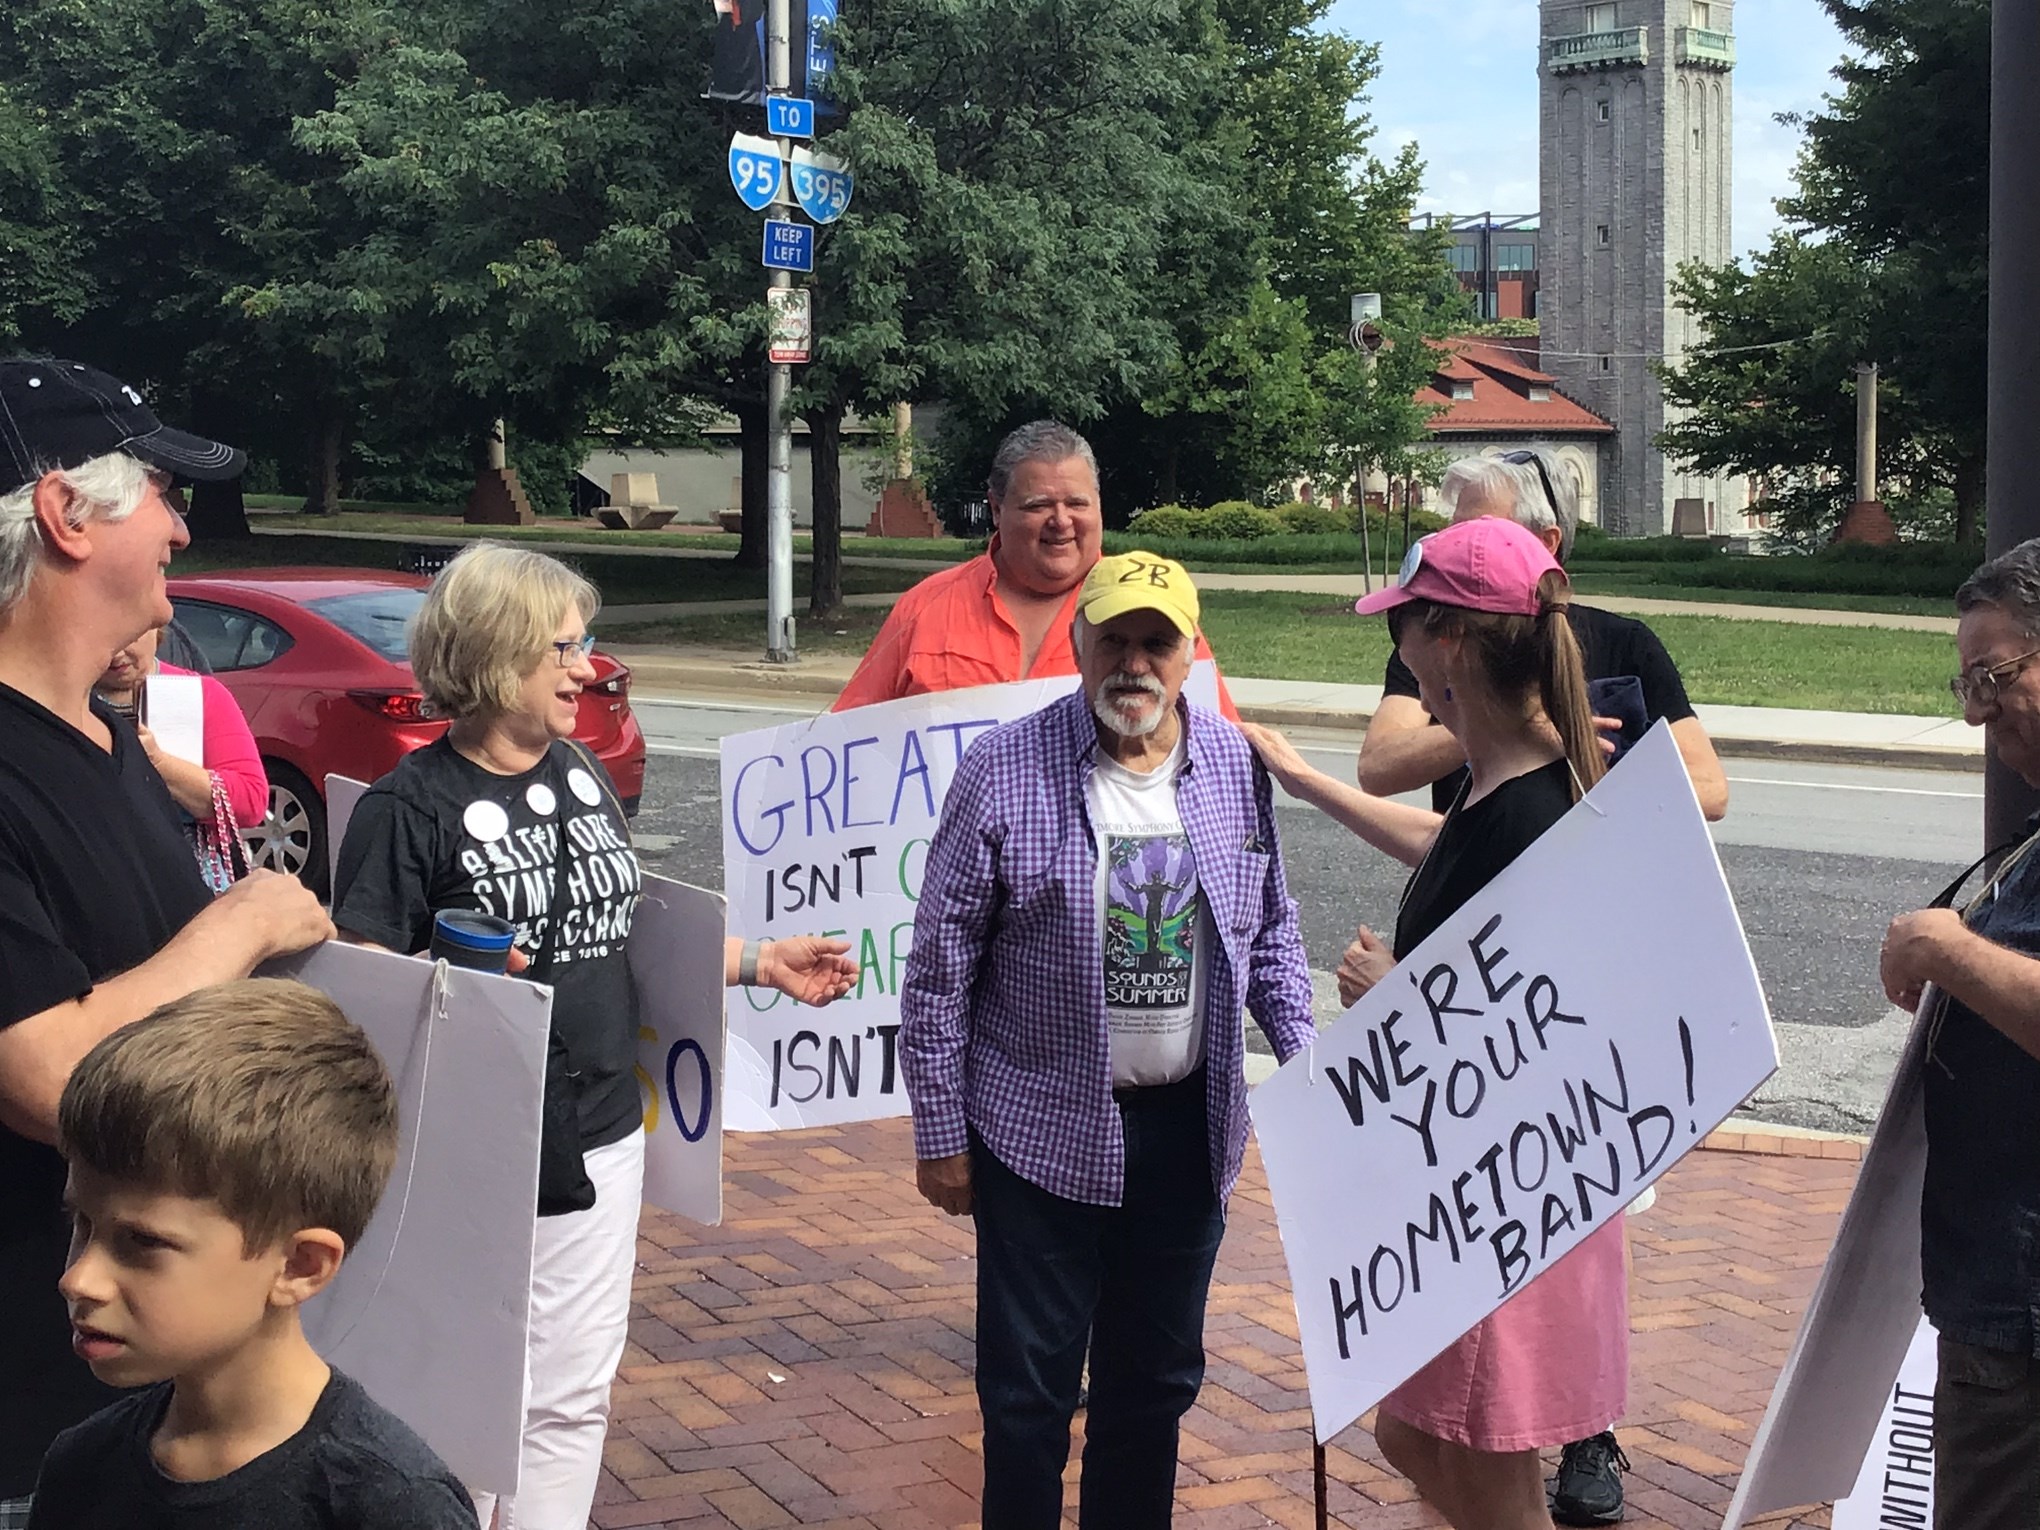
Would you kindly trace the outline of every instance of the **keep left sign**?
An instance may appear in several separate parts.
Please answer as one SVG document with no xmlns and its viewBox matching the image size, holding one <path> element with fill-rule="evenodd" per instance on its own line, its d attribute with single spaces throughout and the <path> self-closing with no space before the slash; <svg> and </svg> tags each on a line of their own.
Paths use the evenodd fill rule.
<svg viewBox="0 0 2040 1530">
<path fill-rule="evenodd" d="M 1765 999 L 1715 852 L 1669 730 L 1661 723 L 1573 810 L 1249 1098 L 1294 1288 L 1318 1440 L 1329 1439 L 1612 1218 L 1774 1072 L 1778 1057 Z"/>
</svg>

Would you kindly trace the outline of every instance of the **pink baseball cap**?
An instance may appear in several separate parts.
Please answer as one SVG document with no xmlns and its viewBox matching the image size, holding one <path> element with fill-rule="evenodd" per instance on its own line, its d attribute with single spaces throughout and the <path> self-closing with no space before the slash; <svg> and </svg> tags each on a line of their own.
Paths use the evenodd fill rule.
<svg viewBox="0 0 2040 1530">
<path fill-rule="evenodd" d="M 1450 525 L 1413 543 L 1401 567 L 1398 586 L 1363 597 L 1354 607 L 1359 615 L 1377 614 L 1419 599 L 1443 605 L 1494 613 L 1533 616 L 1540 614 L 1539 584 L 1548 573 L 1564 572 L 1537 534 L 1503 516 L 1482 516 Z"/>
</svg>

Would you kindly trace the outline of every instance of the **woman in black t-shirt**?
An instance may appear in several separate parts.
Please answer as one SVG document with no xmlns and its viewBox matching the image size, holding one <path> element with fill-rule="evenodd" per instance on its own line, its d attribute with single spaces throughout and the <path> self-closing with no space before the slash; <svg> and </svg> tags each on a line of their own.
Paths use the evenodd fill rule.
<svg viewBox="0 0 2040 1530">
<path fill-rule="evenodd" d="M 1577 642 L 1565 617 L 1567 578 L 1536 535 L 1508 519 L 1484 517 L 1452 525 L 1414 545 L 1397 587 L 1359 602 L 1360 613 L 1387 612 L 1399 655 L 1417 678 L 1424 704 L 1465 749 L 1471 776 L 1444 815 L 1372 796 L 1311 768 L 1279 734 L 1249 725 L 1244 730 L 1289 792 L 1320 807 L 1376 847 L 1416 868 L 1405 890 L 1392 949 L 1365 932 L 1340 969 L 1342 998 L 1349 1004 L 1470 900 L 1572 807 L 1604 770 Z M 1539 1530 L 1550 1525 L 1538 1452 L 1606 1429 L 1623 1411 L 1627 1374 L 1626 1279 L 1621 1221 L 1610 1220 L 1382 1401 L 1375 1435 L 1384 1453 L 1459 1530 Z"/>
<path fill-rule="evenodd" d="M 527 1358 L 528 1390 L 519 1495 L 505 1522 L 537 1527 L 586 1525 L 599 1475 L 612 1379 L 624 1348 L 643 1176 L 645 1138 L 634 1066 L 639 1002 L 625 952 L 642 880 L 625 815 L 601 762 L 573 741 L 582 689 L 596 679 L 587 627 L 600 602 L 594 586 L 560 562 L 534 552 L 483 543 L 459 555 L 437 579 L 410 630 L 411 666 L 429 707 L 452 721 L 446 735 L 406 757 L 362 798 L 345 828 L 335 875 L 334 920 L 344 937 L 412 954 L 428 949 L 436 911 L 465 908 L 510 920 L 519 930 L 514 969 L 554 990 Z M 856 979 L 843 942 L 806 937 L 771 943 L 759 979 L 809 1003 L 826 1003 Z M 495 1501 L 476 1494 L 484 1525 Z M 474 1258 L 498 1256 L 481 1244 Z"/>
</svg>

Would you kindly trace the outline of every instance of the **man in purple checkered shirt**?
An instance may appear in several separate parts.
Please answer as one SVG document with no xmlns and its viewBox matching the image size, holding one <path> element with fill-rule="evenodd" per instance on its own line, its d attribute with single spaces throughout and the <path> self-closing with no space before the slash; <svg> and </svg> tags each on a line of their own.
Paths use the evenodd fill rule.
<svg viewBox="0 0 2040 1530">
<path fill-rule="evenodd" d="M 1149 1530 L 1171 1523 L 1178 1426 L 1202 1385 L 1205 1299 L 1247 1133 L 1241 1010 L 1250 1009 L 1284 1060 L 1313 1038 L 1310 978 L 1280 860 L 1270 781 L 1239 733 L 1218 715 L 1180 700 L 1197 634 L 1197 593 L 1181 565 L 1142 552 L 1100 560 L 1081 589 L 1073 637 L 1081 689 L 980 739 L 960 764 L 930 848 L 902 995 L 901 1062 L 913 1110 L 919 1189 L 945 1212 L 975 1215 L 978 1247 L 977 1386 L 985 1422 L 983 1530 L 1052 1530 L 1061 1523 L 1062 1481 L 1087 1341 L 1091 1383 L 1079 1522 L 1087 1530 Z"/>
</svg>

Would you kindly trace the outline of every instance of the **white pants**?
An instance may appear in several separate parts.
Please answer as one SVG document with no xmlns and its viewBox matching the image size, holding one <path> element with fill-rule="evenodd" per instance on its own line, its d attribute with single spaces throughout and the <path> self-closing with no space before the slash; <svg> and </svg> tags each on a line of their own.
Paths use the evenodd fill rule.
<svg viewBox="0 0 2040 1530">
<path fill-rule="evenodd" d="M 625 1347 L 643 1180 L 645 1134 L 634 1130 L 625 1140 L 586 1153 L 586 1171 L 596 1190 L 596 1204 L 584 1211 L 538 1219 L 535 1242 L 519 1491 L 514 1499 L 475 1494 L 481 1525 L 487 1528 L 495 1511 L 498 1530 L 586 1530 L 601 1468 L 612 1381 Z"/>
</svg>

